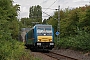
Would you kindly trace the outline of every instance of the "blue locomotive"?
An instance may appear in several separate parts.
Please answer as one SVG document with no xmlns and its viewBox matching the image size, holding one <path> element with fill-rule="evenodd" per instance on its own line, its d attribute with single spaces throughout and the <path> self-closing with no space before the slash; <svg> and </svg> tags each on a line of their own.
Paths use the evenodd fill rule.
<svg viewBox="0 0 90 60">
<path fill-rule="evenodd" d="M 48 25 L 38 24 L 36 25 L 32 28 L 31 29 L 26 35 L 25 37 L 26 37 L 25 41 L 26 41 L 25 45 L 27 45 L 25 46 L 31 49 L 36 49 L 34 50 L 39 49 L 41 49 L 46 50 L 44 49 L 51 50 L 53 47 L 54 49 L 54 31 L 52 25 Z"/>
</svg>

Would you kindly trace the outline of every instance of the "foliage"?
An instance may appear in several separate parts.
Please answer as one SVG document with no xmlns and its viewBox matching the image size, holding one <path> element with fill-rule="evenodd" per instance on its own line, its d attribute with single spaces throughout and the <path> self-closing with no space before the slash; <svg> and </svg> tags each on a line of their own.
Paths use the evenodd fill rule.
<svg viewBox="0 0 90 60">
<path fill-rule="evenodd" d="M 90 21 L 89 17 L 90 17 L 90 6 L 89 5 L 86 5 L 87 6 L 79 7 L 79 8 L 69 9 L 69 8 L 67 8 L 65 10 L 60 10 L 60 32 L 62 33 L 60 34 L 62 38 L 63 36 L 77 35 L 77 32 L 78 30 L 84 30 L 84 31 L 90 32 L 90 22 L 89 21 Z M 56 11 L 52 17 L 52 18 L 47 19 L 47 21 L 46 21 L 49 24 L 53 25 L 54 29 L 58 29 L 56 28 L 57 27 L 57 24 L 58 22 L 56 22 L 58 18 L 58 12 Z M 57 30 L 55 30 L 55 33 Z M 56 23 L 55 22 L 56 22 Z M 55 26 L 55 27 L 54 26 Z"/>
<path fill-rule="evenodd" d="M 33 23 L 31 22 L 35 22 L 31 19 L 29 18 L 22 18 L 21 21 L 23 25 L 22 27 L 25 27 L 29 28 L 33 27 Z"/>
<path fill-rule="evenodd" d="M 34 6 L 30 7 L 29 12 L 29 18 L 21 18 L 22 27 L 24 27 L 27 28 L 25 27 L 29 28 L 33 27 L 35 24 L 40 23 L 38 24 L 42 23 L 42 10 L 41 6 L 37 5 L 38 6 Z"/>
<path fill-rule="evenodd" d="M 25 53 L 24 49 L 25 51 L 24 47 L 25 48 L 23 43 L 19 42 L 16 40 L 18 37 L 19 28 L 19 24 L 22 25 L 18 20 L 17 17 L 18 6 L 20 5 L 17 5 L 13 6 L 12 1 L 13 0 L 0 0 L 0 60 L 19 60 L 19 56 L 20 58 L 24 53 L 25 55 L 24 51 Z"/>
<path fill-rule="evenodd" d="M 86 51 L 90 51 L 90 42 L 89 44 L 90 40 L 89 38 L 90 34 L 87 33 L 83 31 L 78 32 L 81 34 L 74 36 L 73 36 L 62 38 L 61 37 L 60 42 L 59 40 L 57 44 L 58 48 L 68 48 L 78 50 Z"/>
<path fill-rule="evenodd" d="M 14 40 L 9 41 L 11 40 L 1 40 L 0 48 L 1 46 L 0 51 L 0 59 L 3 60 L 11 60 L 9 59 L 13 60 L 17 60 L 19 57 L 20 56 L 21 56 L 24 51 L 24 47 L 23 44 Z"/>
<path fill-rule="evenodd" d="M 37 5 L 38 6 L 34 6 L 30 7 L 29 12 L 29 19 L 30 17 L 33 21 L 34 19 L 36 23 L 37 22 L 41 23 L 42 21 L 42 10 L 41 6 Z"/>
<path fill-rule="evenodd" d="M 17 15 L 17 9 L 16 11 L 17 6 L 16 9 L 12 4 L 12 0 L 0 0 L 0 27 L 1 27 L 0 31 L 8 31 L 6 32 L 8 33 L 9 32 L 12 36 L 12 38 L 16 39 L 16 38 L 18 34 L 18 28 L 19 30 L 18 26 L 18 22 L 16 17 Z M 3 33 L 4 32 L 2 32 L 2 33 Z M 14 35 L 14 33 L 15 33 L 15 34 Z"/>
</svg>

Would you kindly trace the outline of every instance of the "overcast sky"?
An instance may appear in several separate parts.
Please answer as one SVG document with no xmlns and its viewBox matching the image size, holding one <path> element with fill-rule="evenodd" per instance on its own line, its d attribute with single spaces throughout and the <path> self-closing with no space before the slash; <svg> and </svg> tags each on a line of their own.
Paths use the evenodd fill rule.
<svg viewBox="0 0 90 60">
<path fill-rule="evenodd" d="M 29 15 L 29 8 L 32 6 L 39 5 L 43 8 L 42 11 L 46 13 L 44 13 L 43 14 L 44 17 L 42 18 L 48 18 L 44 16 L 52 15 L 53 15 L 53 14 L 55 10 L 51 10 L 54 9 L 58 9 L 59 4 L 60 5 L 60 9 L 64 9 L 70 7 L 68 8 L 73 8 L 81 6 L 85 6 L 86 4 L 89 5 L 90 5 L 89 1 L 90 3 L 90 0 L 14 0 L 14 4 L 19 4 L 20 6 L 20 13 L 19 18 L 22 18 L 30 16 Z M 49 9 L 43 9 L 45 8 L 51 8 Z M 47 13 L 49 15 L 44 14 Z"/>
</svg>

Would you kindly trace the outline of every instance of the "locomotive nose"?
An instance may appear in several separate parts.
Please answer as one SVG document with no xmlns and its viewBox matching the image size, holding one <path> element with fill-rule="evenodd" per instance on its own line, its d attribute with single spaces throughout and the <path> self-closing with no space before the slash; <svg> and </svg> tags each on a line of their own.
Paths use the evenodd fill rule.
<svg viewBox="0 0 90 60">
<path fill-rule="evenodd" d="M 38 42 L 52 42 L 52 36 L 38 36 Z"/>
</svg>

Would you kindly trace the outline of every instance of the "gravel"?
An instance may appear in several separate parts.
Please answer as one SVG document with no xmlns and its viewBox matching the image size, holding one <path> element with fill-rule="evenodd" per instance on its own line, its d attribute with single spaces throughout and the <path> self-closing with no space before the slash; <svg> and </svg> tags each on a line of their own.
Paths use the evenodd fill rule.
<svg viewBox="0 0 90 60">
<path fill-rule="evenodd" d="M 76 51 L 68 49 L 61 49 L 57 50 L 54 49 L 50 51 L 53 51 L 59 54 L 65 55 L 70 57 L 77 58 L 79 60 L 90 60 L 90 54 L 89 53 L 85 53 L 78 51 Z M 37 57 L 41 59 L 39 60 L 57 60 L 55 59 L 43 54 L 44 53 L 38 52 L 31 52 L 32 55 L 37 58 Z"/>
<path fill-rule="evenodd" d="M 79 60 L 90 60 L 90 54 L 89 53 L 85 53 L 78 51 L 67 49 L 62 49 L 58 50 L 51 50 L 59 54 L 65 55 L 70 57 L 77 58 Z"/>
<path fill-rule="evenodd" d="M 31 52 L 32 55 L 37 58 L 40 58 L 40 60 L 57 60 L 55 59 L 43 54 L 44 53 L 36 52 Z"/>
</svg>

